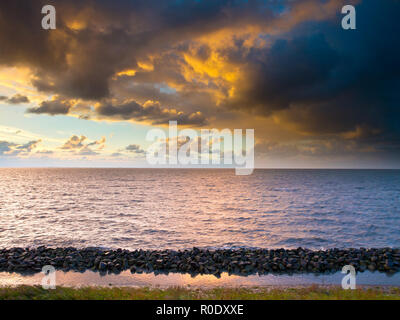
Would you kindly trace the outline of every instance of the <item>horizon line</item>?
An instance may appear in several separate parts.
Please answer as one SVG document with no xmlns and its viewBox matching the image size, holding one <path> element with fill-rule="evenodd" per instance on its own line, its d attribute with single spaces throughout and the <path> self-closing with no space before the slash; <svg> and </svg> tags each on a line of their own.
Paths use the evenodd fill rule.
<svg viewBox="0 0 400 320">
<path fill-rule="evenodd" d="M 215 170 L 221 169 L 222 170 L 235 170 L 235 167 L 125 167 L 121 166 L 117 167 L 105 166 L 107 167 L 97 166 L 20 166 L 16 167 L 8 166 L 0 166 L 0 169 L 164 169 L 185 170 L 189 169 L 198 170 L 210 169 Z M 358 167 L 360 168 L 352 167 L 255 167 L 254 170 L 400 170 L 400 168 L 392 167 L 385 168 L 373 167 Z"/>
</svg>

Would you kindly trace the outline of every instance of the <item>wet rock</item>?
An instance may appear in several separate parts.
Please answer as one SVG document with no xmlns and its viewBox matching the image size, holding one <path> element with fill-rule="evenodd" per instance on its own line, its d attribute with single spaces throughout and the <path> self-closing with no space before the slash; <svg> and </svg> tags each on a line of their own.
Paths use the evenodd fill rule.
<svg viewBox="0 0 400 320">
<path fill-rule="evenodd" d="M 368 269 L 371 271 L 375 271 L 376 270 L 376 266 L 375 263 L 372 263 L 368 265 Z"/>
<path fill-rule="evenodd" d="M 104 271 L 107 270 L 107 264 L 105 262 L 101 261 L 99 264 L 99 269 L 100 271 Z"/>
<path fill-rule="evenodd" d="M 379 271 L 389 273 L 399 272 L 400 266 L 400 249 L 385 248 L 375 249 L 356 248 L 344 249 L 333 249 L 313 251 L 305 248 L 289 249 L 276 249 L 272 250 L 264 249 L 224 249 L 215 250 L 194 248 L 190 250 L 165 250 L 161 251 L 153 250 L 139 250 L 131 251 L 119 249 L 115 250 L 103 250 L 96 248 L 87 248 L 79 250 L 75 248 L 47 248 L 42 246 L 38 248 L 22 248 L 0 249 L 0 270 L 12 272 L 40 272 L 43 265 L 52 264 L 56 269 L 80 271 L 92 270 L 104 273 L 108 272 L 117 273 L 130 269 L 132 273 L 151 272 L 161 273 L 176 272 L 189 273 L 193 275 L 200 274 L 211 274 L 219 277 L 222 272 L 239 275 L 275 273 L 294 273 L 303 272 L 326 273 L 340 271 L 343 266 L 347 264 L 353 265 L 357 271 Z"/>
</svg>

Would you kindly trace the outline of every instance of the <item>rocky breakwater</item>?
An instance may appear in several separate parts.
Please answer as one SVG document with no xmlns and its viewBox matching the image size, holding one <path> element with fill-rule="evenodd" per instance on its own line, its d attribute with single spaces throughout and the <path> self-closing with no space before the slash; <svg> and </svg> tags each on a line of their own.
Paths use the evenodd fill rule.
<svg viewBox="0 0 400 320">
<path fill-rule="evenodd" d="M 400 271 L 400 249 L 389 248 L 369 249 L 332 249 L 315 251 L 302 248 L 294 249 L 228 249 L 212 250 L 195 248 L 181 251 L 167 250 L 160 251 L 152 250 L 139 250 L 131 251 L 119 249 L 115 250 L 106 250 L 95 248 L 78 249 L 74 248 L 56 248 L 39 247 L 35 248 L 22 248 L 0 249 L 0 271 L 24 273 L 31 273 L 40 272 L 45 265 L 52 265 L 58 270 L 83 272 L 87 270 L 97 271 L 103 273 L 119 273 L 125 270 L 129 270 L 133 273 L 151 272 L 158 273 L 180 272 L 194 275 L 201 274 L 212 274 L 218 277 L 223 272 L 240 275 L 278 273 L 330 273 L 340 271 L 344 265 L 353 265 L 357 271 L 362 272 L 366 270 L 393 273 Z"/>
</svg>

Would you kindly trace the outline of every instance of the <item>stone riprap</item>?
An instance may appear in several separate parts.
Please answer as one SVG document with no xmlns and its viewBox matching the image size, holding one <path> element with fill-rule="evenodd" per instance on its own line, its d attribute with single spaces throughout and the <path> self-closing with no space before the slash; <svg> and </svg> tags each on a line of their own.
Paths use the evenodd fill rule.
<svg viewBox="0 0 400 320">
<path fill-rule="evenodd" d="M 357 271 L 362 272 L 366 270 L 393 273 L 400 271 L 400 249 L 389 248 L 369 249 L 362 248 L 356 249 L 331 249 L 315 251 L 303 248 L 293 249 L 222 249 L 216 250 L 195 248 L 188 250 L 175 251 L 171 250 L 138 250 L 132 251 L 120 249 L 114 250 L 107 250 L 96 248 L 56 248 L 38 247 L 36 248 L 22 248 L 0 249 L 0 271 L 23 273 L 33 273 L 40 272 L 45 265 L 52 265 L 58 270 L 83 272 L 87 270 L 97 271 L 103 273 L 119 273 L 125 270 L 129 270 L 133 273 L 141 273 L 146 272 L 163 273 L 176 272 L 193 274 L 212 274 L 219 277 L 222 272 L 239 275 L 278 273 L 284 274 L 301 273 L 331 273 L 339 271 L 346 265 L 353 265 Z"/>
</svg>

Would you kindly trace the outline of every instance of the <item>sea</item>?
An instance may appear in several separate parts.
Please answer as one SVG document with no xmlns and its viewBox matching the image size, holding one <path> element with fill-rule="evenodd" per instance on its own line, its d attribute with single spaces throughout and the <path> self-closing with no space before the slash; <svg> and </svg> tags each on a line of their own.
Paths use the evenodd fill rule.
<svg viewBox="0 0 400 320">
<path fill-rule="evenodd" d="M 232 169 L 154 169 L 20 168 L 16 169 L 2 168 L 0 174 L 0 248 L 49 246 L 54 247 L 90 247 L 134 249 L 188 249 L 193 247 L 206 248 L 295 248 L 300 247 L 313 249 L 375 247 L 400 247 L 400 170 L 280 170 L 258 169 L 250 176 L 237 176 Z"/>
</svg>

